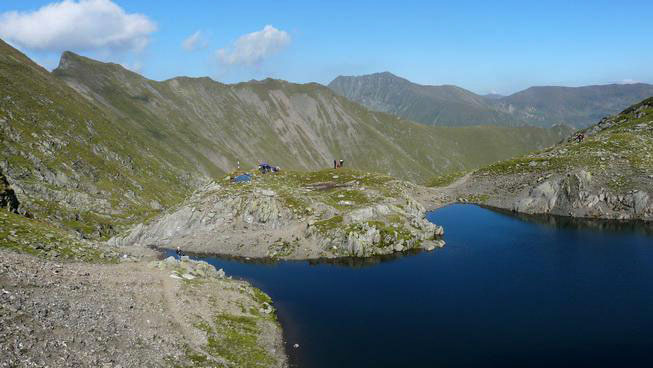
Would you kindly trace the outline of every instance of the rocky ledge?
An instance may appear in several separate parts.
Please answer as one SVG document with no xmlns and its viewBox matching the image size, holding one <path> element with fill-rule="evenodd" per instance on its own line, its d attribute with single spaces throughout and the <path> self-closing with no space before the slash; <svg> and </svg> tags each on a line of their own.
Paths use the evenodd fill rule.
<svg viewBox="0 0 653 368">
<path fill-rule="evenodd" d="M 312 172 L 284 172 L 263 174 L 252 172 L 250 181 L 237 182 L 230 176 L 211 183 L 196 192 L 181 205 L 146 224 L 140 224 L 128 232 L 109 241 L 111 245 L 152 245 L 164 247 L 179 247 L 187 251 L 249 257 L 268 257 L 284 259 L 300 259 L 329 258 L 350 256 L 363 257 L 388 254 L 411 249 L 431 249 L 445 245 L 441 238 L 444 230 L 425 219 L 425 208 L 413 197 L 420 187 L 382 175 L 343 169 Z"/>
</svg>

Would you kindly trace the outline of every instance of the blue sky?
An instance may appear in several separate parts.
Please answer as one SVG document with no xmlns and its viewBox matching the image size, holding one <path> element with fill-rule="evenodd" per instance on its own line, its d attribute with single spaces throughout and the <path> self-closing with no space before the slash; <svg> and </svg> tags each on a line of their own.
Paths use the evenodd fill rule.
<svg viewBox="0 0 653 368">
<path fill-rule="evenodd" d="M 498 92 L 508 94 L 533 85 L 564 85 L 573 86 L 631 81 L 653 82 L 653 1 L 410 1 L 178 1 L 71 0 L 3 0 L 0 4 L 0 36 L 49 69 L 56 66 L 60 52 L 69 49 L 101 60 L 118 62 L 152 79 L 161 80 L 179 75 L 206 76 L 228 83 L 270 77 L 297 82 L 317 82 L 325 84 L 338 75 L 359 75 L 387 70 L 413 81 L 424 84 L 455 84 L 478 93 Z M 199 36 L 185 48 L 181 44 L 197 31 Z M 54 2 L 56 10 L 48 12 L 38 9 Z"/>
</svg>

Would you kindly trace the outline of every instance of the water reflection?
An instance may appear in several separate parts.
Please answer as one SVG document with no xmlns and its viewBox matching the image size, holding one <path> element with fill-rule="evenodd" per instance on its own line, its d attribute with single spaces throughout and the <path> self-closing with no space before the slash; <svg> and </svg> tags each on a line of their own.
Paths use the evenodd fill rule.
<svg viewBox="0 0 653 368">
<path fill-rule="evenodd" d="M 635 233 L 649 236 L 653 234 L 653 222 L 648 222 L 640 220 L 624 220 L 575 218 L 566 216 L 548 215 L 535 215 L 519 213 L 507 210 L 483 206 L 482 207 L 505 216 L 516 218 L 523 221 L 541 225 L 545 225 L 560 229 L 581 230 L 589 230 L 597 232 L 614 232 L 612 233 L 624 232 Z"/>
</svg>

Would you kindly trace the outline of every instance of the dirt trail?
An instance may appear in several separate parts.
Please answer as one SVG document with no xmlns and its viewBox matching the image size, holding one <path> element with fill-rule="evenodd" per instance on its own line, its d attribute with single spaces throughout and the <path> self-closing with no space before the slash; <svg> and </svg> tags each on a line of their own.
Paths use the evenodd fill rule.
<svg viewBox="0 0 653 368">
<path fill-rule="evenodd" d="M 179 331 L 183 336 L 185 340 L 190 342 L 194 346 L 199 346 L 203 341 L 197 330 L 193 328 L 188 324 L 187 313 L 181 308 L 179 296 L 177 294 L 179 290 L 179 282 L 178 282 L 167 275 L 158 275 L 160 280 L 161 292 L 166 303 L 167 311 L 173 320 L 171 322 Z"/>
<path fill-rule="evenodd" d="M 0 367 L 46 366 L 55 367 L 155 367 L 175 365 L 186 366 L 188 348 L 200 353 L 207 344 L 206 332 L 195 327 L 198 322 L 214 323 L 216 315 L 242 315 L 242 308 L 261 308 L 247 282 L 225 279 L 207 278 L 190 281 L 171 277 L 173 269 L 152 268 L 152 264 L 143 261 L 106 265 L 49 261 L 28 255 L 0 249 L 0 361 Z M 262 332 L 259 338 L 261 348 L 275 358 L 270 367 L 286 367 L 279 326 L 272 321 L 262 319 L 259 324 Z M 216 366 L 226 361 L 218 356 L 207 356 Z"/>
<path fill-rule="evenodd" d="M 444 187 L 438 188 L 442 191 L 450 191 L 456 189 L 460 186 L 467 182 L 470 177 L 471 177 L 473 173 L 469 172 L 462 177 L 458 179 L 450 184 Z"/>
<path fill-rule="evenodd" d="M 461 192 L 461 188 L 467 184 L 473 173 L 470 172 L 459 178 L 446 186 L 432 188 L 422 187 L 415 192 L 415 197 L 427 210 L 431 211 L 455 202 L 460 194 Z"/>
</svg>

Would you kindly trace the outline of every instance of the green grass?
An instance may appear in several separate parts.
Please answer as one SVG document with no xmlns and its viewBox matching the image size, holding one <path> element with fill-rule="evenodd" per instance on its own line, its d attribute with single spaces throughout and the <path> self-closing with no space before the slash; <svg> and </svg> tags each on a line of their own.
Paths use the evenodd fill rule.
<svg viewBox="0 0 653 368">
<path fill-rule="evenodd" d="M 221 198 L 231 198 L 237 195 L 247 195 L 258 190 L 271 190 L 276 193 L 276 197 L 287 207 L 293 210 L 299 216 L 312 214 L 311 204 L 315 202 L 322 202 L 340 210 L 348 210 L 368 206 L 386 198 L 398 196 L 400 192 L 397 186 L 402 184 L 390 176 L 351 169 L 338 169 L 340 170 L 300 171 L 284 171 L 277 173 L 261 174 L 256 171 L 249 172 L 252 176 L 252 181 L 245 183 L 233 183 L 227 178 L 232 178 L 241 173 L 233 173 L 225 179 L 217 180 L 223 186 L 216 192 L 205 195 L 216 195 Z M 378 193 L 377 197 L 372 198 L 365 193 L 370 191 Z M 326 188 L 317 187 L 325 184 Z"/>
<path fill-rule="evenodd" d="M 189 185 L 179 176 L 192 164 L 169 148 L 154 144 L 140 132 L 113 120 L 113 116 L 102 111 L 43 69 L 32 63 L 25 56 L 0 42 L 0 90 L 7 92 L 0 101 L 0 118 L 7 121 L 13 133 L 4 139 L 0 150 L 23 187 L 40 186 L 51 192 L 66 193 L 79 192 L 86 193 L 92 201 L 81 201 L 81 208 L 72 208 L 48 199 L 51 203 L 45 204 L 38 191 L 28 191 L 29 195 L 19 198 L 25 207 L 35 215 L 72 228 L 90 237 L 95 232 L 97 224 L 102 227 L 110 223 L 116 227 L 137 223 L 157 212 L 149 207 L 149 202 L 155 200 L 165 206 L 177 203 L 190 192 Z M 49 182 L 35 175 L 36 172 L 51 173 L 55 176 L 62 173 L 69 177 L 70 183 L 62 185 Z M 123 214 L 110 214 L 109 218 L 92 204 L 94 200 L 109 200 L 114 210 L 120 209 Z M 130 191 L 134 193 L 135 201 L 125 198 L 124 194 Z"/>
<path fill-rule="evenodd" d="M 208 337 L 208 343 L 207 350 L 210 354 L 222 357 L 233 363 L 236 367 L 251 368 L 265 366 L 269 366 L 275 363 L 275 359 L 266 352 L 258 343 L 258 337 L 260 333 L 260 329 L 257 325 L 257 318 L 246 316 L 239 316 L 224 314 L 216 317 L 216 334 Z"/>
<path fill-rule="evenodd" d="M 100 247 L 94 247 L 73 238 L 65 231 L 46 222 L 27 218 L 23 216 L 7 212 L 0 212 L 0 248 L 30 254 L 44 258 L 55 259 L 61 261 L 79 261 L 95 263 L 114 263 L 118 262 L 117 256 L 108 249 L 104 250 Z"/>
<path fill-rule="evenodd" d="M 457 171 L 449 173 L 433 177 L 424 184 L 429 187 L 442 187 L 447 186 L 451 184 L 463 176 L 467 173 L 464 171 Z"/>
<path fill-rule="evenodd" d="M 325 233 L 338 228 L 342 227 L 343 223 L 343 218 L 341 215 L 337 215 L 325 220 L 317 221 L 314 225 L 320 232 Z"/>
<path fill-rule="evenodd" d="M 229 366 L 248 368 L 273 366 L 277 360 L 267 352 L 260 344 L 258 340 L 261 332 L 258 322 L 265 317 L 260 317 L 258 311 L 253 315 L 244 315 L 222 314 L 217 315 L 211 323 L 202 320 L 195 323 L 194 327 L 206 334 L 207 344 L 199 351 L 186 346 L 184 357 L 188 364 L 182 364 L 173 360 L 173 367 L 205 367 L 215 358 L 228 361 Z"/>
<path fill-rule="evenodd" d="M 594 135 L 587 136 L 583 142 L 567 142 L 537 153 L 499 162 L 478 170 L 479 174 L 496 175 L 515 175 L 530 174 L 561 173 L 582 169 L 598 174 L 610 189 L 621 192 L 633 189 L 639 189 L 640 182 L 634 178 L 648 176 L 653 170 L 653 108 L 649 108 L 642 111 L 644 115 L 638 118 L 635 112 L 643 103 L 639 103 L 628 109 L 623 113 L 609 118 L 617 124 Z"/>
<path fill-rule="evenodd" d="M 256 301 L 261 304 L 266 303 L 270 304 L 271 302 L 272 304 L 272 299 L 266 294 L 264 292 L 257 288 L 252 288 L 253 292 L 253 295 Z"/>
</svg>

